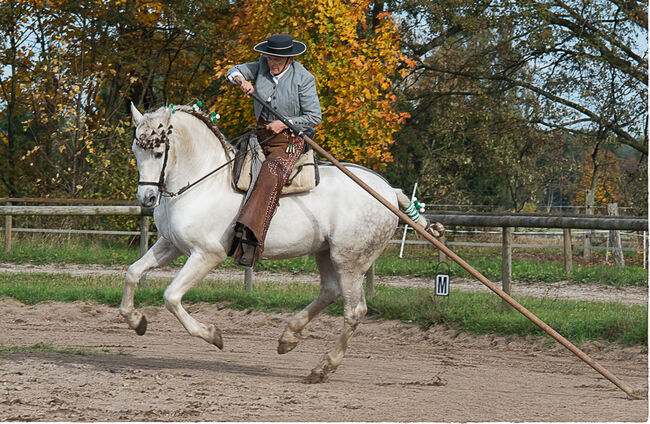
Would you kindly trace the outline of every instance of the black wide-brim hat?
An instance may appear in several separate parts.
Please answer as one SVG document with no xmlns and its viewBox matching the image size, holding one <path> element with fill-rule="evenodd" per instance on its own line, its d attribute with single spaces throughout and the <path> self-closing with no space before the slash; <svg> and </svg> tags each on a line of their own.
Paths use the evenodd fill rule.
<svg viewBox="0 0 650 424">
<path fill-rule="evenodd" d="M 305 52 L 306 48 L 305 44 L 299 41 L 293 40 L 292 36 L 285 34 L 276 34 L 268 37 L 267 41 L 262 42 L 256 45 L 253 49 L 258 52 L 274 56 L 286 57 L 297 56 Z"/>
</svg>

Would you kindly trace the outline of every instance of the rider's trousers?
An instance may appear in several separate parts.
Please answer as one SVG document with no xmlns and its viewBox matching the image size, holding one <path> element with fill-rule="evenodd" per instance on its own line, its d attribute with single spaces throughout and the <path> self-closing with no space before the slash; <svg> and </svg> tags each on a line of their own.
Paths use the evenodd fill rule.
<svg viewBox="0 0 650 424">
<path fill-rule="evenodd" d="M 280 192 L 287 182 L 296 162 L 303 150 L 304 142 L 301 137 L 293 136 L 288 129 L 276 135 L 263 128 L 268 123 L 259 119 L 257 136 L 265 155 L 266 159 L 263 163 L 257 181 L 249 198 L 236 221 L 242 224 L 252 231 L 259 244 L 258 255 L 261 257 L 268 228 L 279 203 Z"/>
</svg>

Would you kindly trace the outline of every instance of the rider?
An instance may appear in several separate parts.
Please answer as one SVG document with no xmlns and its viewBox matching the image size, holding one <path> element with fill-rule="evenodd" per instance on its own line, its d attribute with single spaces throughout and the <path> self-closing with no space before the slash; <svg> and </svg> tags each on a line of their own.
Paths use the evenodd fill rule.
<svg viewBox="0 0 650 424">
<path fill-rule="evenodd" d="M 258 61 L 234 66 L 227 71 L 228 80 L 239 85 L 242 91 L 248 95 L 255 92 L 270 106 L 300 130 L 304 131 L 317 126 L 321 123 L 321 111 L 314 76 L 293 58 L 305 52 L 306 48 L 305 44 L 295 40 L 288 34 L 275 34 L 255 46 L 254 50 L 263 54 Z M 290 130 L 270 112 L 255 102 L 254 109 L 257 122 L 257 136 L 266 157 L 251 195 L 238 216 L 235 226 L 235 237 L 229 255 L 233 256 L 234 262 L 243 265 L 252 266 L 261 258 L 270 221 L 278 205 L 280 192 L 287 180 L 298 158 L 303 151 L 304 141 Z M 255 80 L 255 88 L 248 80 Z"/>
</svg>

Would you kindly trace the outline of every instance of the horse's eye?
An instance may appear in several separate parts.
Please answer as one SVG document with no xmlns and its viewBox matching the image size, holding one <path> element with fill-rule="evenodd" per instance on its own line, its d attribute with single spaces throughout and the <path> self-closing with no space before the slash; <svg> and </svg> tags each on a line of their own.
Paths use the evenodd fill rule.
<svg viewBox="0 0 650 424">
<path fill-rule="evenodd" d="M 161 158 L 163 155 L 163 153 L 161 152 L 155 152 L 154 155 L 155 158 Z"/>
</svg>

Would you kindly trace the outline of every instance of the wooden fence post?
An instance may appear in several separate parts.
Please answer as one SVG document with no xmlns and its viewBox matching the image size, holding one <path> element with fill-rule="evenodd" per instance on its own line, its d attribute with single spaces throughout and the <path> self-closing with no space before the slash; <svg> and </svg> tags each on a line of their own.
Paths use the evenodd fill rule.
<svg viewBox="0 0 650 424">
<path fill-rule="evenodd" d="M 365 279 L 366 297 L 371 299 L 374 295 L 374 284 L 375 268 L 375 264 L 373 261 L 373 263 L 366 273 L 365 275 Z"/>
<path fill-rule="evenodd" d="M 506 294 L 510 295 L 511 291 L 512 260 L 512 227 L 503 227 L 502 257 L 502 274 L 501 278 L 502 282 L 502 289 Z M 512 308 L 504 299 L 502 302 L 502 308 L 505 310 L 512 310 Z"/>
<path fill-rule="evenodd" d="M 246 266 L 244 268 L 245 273 L 244 274 L 245 290 L 248 291 L 252 291 L 253 289 L 253 271 L 252 267 Z"/>
<path fill-rule="evenodd" d="M 608 236 L 609 243 L 612 247 L 612 255 L 616 264 L 620 266 L 625 266 L 625 263 L 622 248 L 621 238 L 619 230 L 610 230 Z M 618 203 L 609 203 L 607 206 L 608 215 L 613 216 L 618 216 Z"/>
<path fill-rule="evenodd" d="M 592 259 L 592 248 L 591 250 L 592 242 L 591 238 L 592 236 L 592 230 L 586 230 L 584 233 L 584 248 L 583 252 L 584 258 L 587 263 L 590 263 Z M 593 215 L 594 209 L 594 195 L 592 190 L 586 189 L 586 215 Z"/>
<path fill-rule="evenodd" d="M 4 246 L 5 252 L 9 252 L 12 247 L 12 215 L 5 215 L 4 232 Z M 7 202 L 5 206 L 11 206 L 11 202 Z"/>
<path fill-rule="evenodd" d="M 149 216 L 141 215 L 140 222 L 140 257 L 144 256 L 144 255 L 149 249 L 149 242 L 148 244 L 149 236 L 149 226 L 150 220 Z M 146 275 L 143 275 L 140 279 L 138 285 L 139 287 L 144 288 L 146 287 Z"/>
<path fill-rule="evenodd" d="M 570 272 L 572 269 L 572 248 L 571 229 L 567 228 L 564 228 L 563 231 L 564 256 L 564 265 L 565 271 Z"/>
<path fill-rule="evenodd" d="M 438 260 L 439 262 L 443 262 L 446 261 L 447 257 L 446 257 L 445 253 L 442 252 L 442 250 L 438 250 Z M 439 240 L 444 246 L 446 243 L 446 236 L 443 234 L 439 239 Z"/>
<path fill-rule="evenodd" d="M 647 264 L 648 266 L 648 260 L 647 262 L 648 256 L 648 240 L 647 238 L 648 234 L 645 230 L 643 233 L 643 269 L 648 269 Z"/>
</svg>

